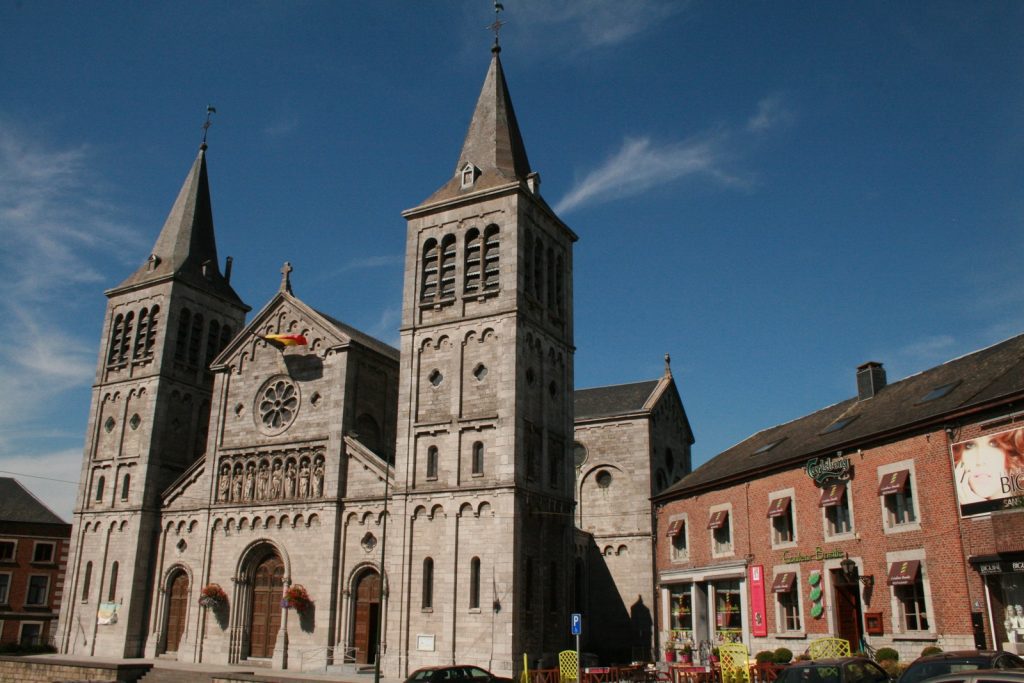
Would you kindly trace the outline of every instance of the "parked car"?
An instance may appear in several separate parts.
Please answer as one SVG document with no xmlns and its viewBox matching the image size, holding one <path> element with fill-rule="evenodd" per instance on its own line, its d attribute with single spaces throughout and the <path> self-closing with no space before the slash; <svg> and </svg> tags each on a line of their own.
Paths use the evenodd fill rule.
<svg viewBox="0 0 1024 683">
<path fill-rule="evenodd" d="M 976 669 L 974 670 L 965 670 L 929 679 L 927 683 L 1024 683 L 1024 669 Z"/>
<path fill-rule="evenodd" d="M 844 657 L 840 658 L 828 658 L 796 662 L 788 666 L 779 673 L 776 683 L 892 683 L 892 677 L 876 663 L 865 657 Z"/>
<path fill-rule="evenodd" d="M 1008 652 L 988 650 L 964 650 L 938 653 L 921 657 L 912 662 L 900 678 L 898 683 L 916 683 L 939 676 L 983 669 L 1024 669 L 1024 659 Z"/>
<path fill-rule="evenodd" d="M 406 679 L 405 683 L 512 683 L 511 678 L 499 677 L 477 666 L 463 665 L 443 666 L 427 667 L 416 670 Z"/>
</svg>

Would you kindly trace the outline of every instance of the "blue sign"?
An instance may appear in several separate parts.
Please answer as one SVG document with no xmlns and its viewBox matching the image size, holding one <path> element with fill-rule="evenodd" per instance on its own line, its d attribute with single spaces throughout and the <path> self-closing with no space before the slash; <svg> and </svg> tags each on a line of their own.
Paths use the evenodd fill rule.
<svg viewBox="0 0 1024 683">
<path fill-rule="evenodd" d="M 577 613 L 573 613 L 571 616 L 571 635 L 580 635 L 581 631 L 582 623 L 582 618 L 581 614 Z"/>
</svg>

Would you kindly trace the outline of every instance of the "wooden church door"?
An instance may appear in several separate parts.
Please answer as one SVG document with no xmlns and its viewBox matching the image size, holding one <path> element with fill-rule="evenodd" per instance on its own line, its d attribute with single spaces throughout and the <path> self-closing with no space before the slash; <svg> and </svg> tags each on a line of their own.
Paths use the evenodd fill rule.
<svg viewBox="0 0 1024 683">
<path fill-rule="evenodd" d="M 375 572 L 367 572 L 360 579 L 355 591 L 356 595 L 353 644 L 357 663 L 371 663 L 375 661 L 377 650 L 377 635 L 378 621 L 380 617 L 380 575 Z"/>
<path fill-rule="evenodd" d="M 284 567 L 282 562 L 277 556 L 273 555 L 263 560 L 255 571 L 250 634 L 250 658 L 268 658 L 272 656 L 281 622 L 281 601 L 283 593 L 283 583 Z"/>
<path fill-rule="evenodd" d="M 186 572 L 179 572 L 172 581 L 169 593 L 166 633 L 166 652 L 177 652 L 186 625 L 189 597 L 189 581 Z"/>
</svg>

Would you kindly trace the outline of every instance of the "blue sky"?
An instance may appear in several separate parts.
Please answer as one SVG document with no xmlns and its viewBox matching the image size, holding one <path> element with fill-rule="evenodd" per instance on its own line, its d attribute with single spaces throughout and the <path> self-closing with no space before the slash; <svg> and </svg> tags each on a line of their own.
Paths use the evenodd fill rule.
<svg viewBox="0 0 1024 683">
<path fill-rule="evenodd" d="M 691 2 L 648 0 L 505 0 L 502 59 L 532 166 L 543 176 L 542 193 L 581 238 L 575 250 L 576 384 L 578 388 L 656 378 L 668 353 L 696 436 L 695 465 L 764 427 L 790 420 L 853 395 L 855 367 L 866 360 L 883 361 L 892 381 L 1024 331 L 1024 291 L 1020 277 L 1024 213 L 1024 4 L 1014 2 Z M 397 342 L 405 226 L 399 212 L 418 204 L 450 178 L 490 56 L 492 4 L 486 0 L 394 2 L 0 2 L 0 7 L 0 265 L 4 271 L 0 379 L 0 470 L 42 477 L 21 479 L 60 514 L 69 517 L 77 481 L 105 301 L 103 290 L 120 282 L 147 256 L 197 150 L 206 104 L 216 106 L 208 156 L 219 252 L 235 258 L 233 285 L 256 310 L 277 290 L 283 260 L 292 261 L 295 292 L 308 303 L 393 344 Z"/>
</svg>

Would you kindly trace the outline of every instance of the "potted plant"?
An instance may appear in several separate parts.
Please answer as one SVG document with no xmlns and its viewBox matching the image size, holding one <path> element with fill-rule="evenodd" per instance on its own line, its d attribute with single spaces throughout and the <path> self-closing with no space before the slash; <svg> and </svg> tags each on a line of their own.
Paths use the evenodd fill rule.
<svg viewBox="0 0 1024 683">
<path fill-rule="evenodd" d="M 305 612 L 312 604 L 306 589 L 302 585 L 296 584 L 291 586 L 285 591 L 281 601 L 281 607 L 287 609 L 294 609 L 300 613 Z"/>
<path fill-rule="evenodd" d="M 692 657 L 693 649 L 691 644 L 687 642 L 682 647 L 680 653 L 680 662 L 687 664 L 692 664 Z"/>
<path fill-rule="evenodd" d="M 227 603 L 227 595 L 219 584 L 211 583 L 206 586 L 201 590 L 198 602 L 201 607 L 206 608 L 218 608 Z"/>
<path fill-rule="evenodd" d="M 711 653 L 709 660 L 712 664 L 717 664 L 719 661 L 719 647 L 713 647 Z"/>
</svg>

